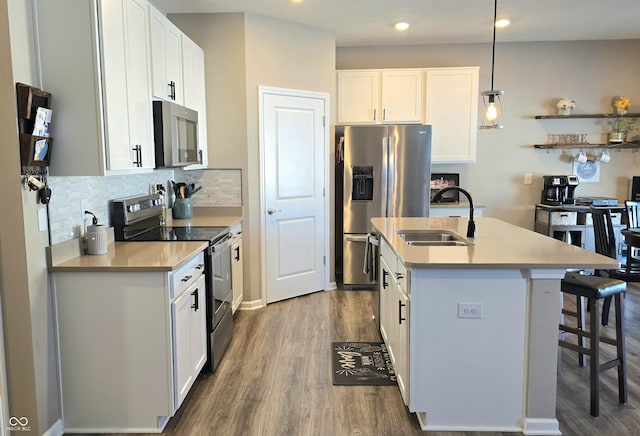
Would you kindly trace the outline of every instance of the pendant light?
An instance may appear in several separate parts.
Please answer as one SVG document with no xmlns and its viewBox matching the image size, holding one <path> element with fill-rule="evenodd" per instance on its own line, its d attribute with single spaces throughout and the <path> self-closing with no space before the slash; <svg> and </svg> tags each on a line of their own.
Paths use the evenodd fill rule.
<svg viewBox="0 0 640 436">
<path fill-rule="evenodd" d="M 484 105 L 484 117 L 480 129 L 500 129 L 504 127 L 499 123 L 502 110 L 500 96 L 504 95 L 504 90 L 494 90 L 494 76 L 495 54 L 496 25 L 497 15 L 497 0 L 494 0 L 493 36 L 492 51 L 491 85 L 491 90 L 481 92 Z"/>
</svg>

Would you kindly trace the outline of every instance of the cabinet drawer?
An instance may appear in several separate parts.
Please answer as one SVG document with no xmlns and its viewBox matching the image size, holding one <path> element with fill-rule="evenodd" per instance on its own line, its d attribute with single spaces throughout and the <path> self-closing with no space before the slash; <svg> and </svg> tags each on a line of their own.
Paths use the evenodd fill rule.
<svg viewBox="0 0 640 436">
<path fill-rule="evenodd" d="M 171 282 L 170 299 L 178 297 L 194 283 L 204 272 L 205 268 L 204 257 L 204 253 L 202 252 L 189 261 L 183 266 L 171 274 Z"/>
<path fill-rule="evenodd" d="M 541 222 L 553 225 L 577 225 L 577 212 L 560 211 L 556 212 L 547 212 L 539 210 L 535 213 L 537 214 L 536 219 Z"/>
<path fill-rule="evenodd" d="M 395 277 L 398 271 L 397 266 L 398 266 L 397 257 L 387 242 L 382 237 L 380 240 L 380 253 L 389 267 L 390 271 Z"/>
<path fill-rule="evenodd" d="M 408 295 L 408 273 L 407 269 L 404 264 L 400 261 L 398 261 L 397 264 L 397 271 L 396 275 L 399 287 Z"/>
</svg>

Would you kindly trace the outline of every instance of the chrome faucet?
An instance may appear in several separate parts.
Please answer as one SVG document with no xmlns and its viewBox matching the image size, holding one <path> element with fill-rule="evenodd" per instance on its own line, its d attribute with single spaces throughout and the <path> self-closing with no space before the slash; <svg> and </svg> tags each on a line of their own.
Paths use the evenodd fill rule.
<svg viewBox="0 0 640 436">
<path fill-rule="evenodd" d="M 432 197 L 431 201 L 437 203 L 441 201 L 443 194 L 449 191 L 454 190 L 459 192 L 466 196 L 470 206 L 468 227 L 466 236 L 472 238 L 476 237 L 475 236 L 474 207 L 472 198 L 468 191 L 465 190 L 456 186 L 451 186 L 438 190 Z"/>
</svg>

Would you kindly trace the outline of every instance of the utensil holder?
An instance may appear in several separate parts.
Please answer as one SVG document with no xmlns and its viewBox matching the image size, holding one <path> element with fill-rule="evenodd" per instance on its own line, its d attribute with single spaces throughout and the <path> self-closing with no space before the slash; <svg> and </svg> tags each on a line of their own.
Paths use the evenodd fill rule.
<svg viewBox="0 0 640 436">
<path fill-rule="evenodd" d="M 191 198 L 176 198 L 172 210 L 172 215 L 174 219 L 188 219 L 192 218 L 193 214 L 193 208 Z"/>
<path fill-rule="evenodd" d="M 87 253 L 90 255 L 101 255 L 107 253 L 107 234 L 106 227 L 102 225 L 93 225 L 87 227 L 86 233 L 87 249 Z"/>
</svg>

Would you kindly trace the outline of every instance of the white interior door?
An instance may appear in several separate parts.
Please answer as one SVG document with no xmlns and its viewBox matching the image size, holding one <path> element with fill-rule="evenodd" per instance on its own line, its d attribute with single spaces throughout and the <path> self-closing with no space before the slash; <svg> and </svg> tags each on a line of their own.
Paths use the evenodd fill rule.
<svg viewBox="0 0 640 436">
<path fill-rule="evenodd" d="M 326 210 L 324 194 L 325 168 L 324 153 L 328 130 L 324 125 L 325 113 L 328 106 L 327 97 L 323 95 L 265 92 L 261 88 L 262 102 L 261 106 L 263 170 L 263 250 L 264 267 L 263 282 L 266 287 L 266 302 L 270 303 L 324 289 L 326 228 Z"/>
</svg>

